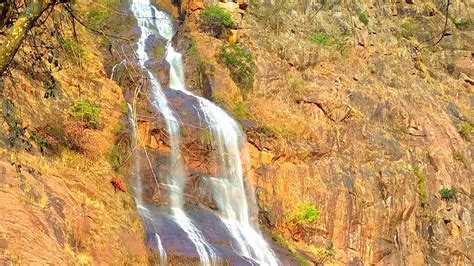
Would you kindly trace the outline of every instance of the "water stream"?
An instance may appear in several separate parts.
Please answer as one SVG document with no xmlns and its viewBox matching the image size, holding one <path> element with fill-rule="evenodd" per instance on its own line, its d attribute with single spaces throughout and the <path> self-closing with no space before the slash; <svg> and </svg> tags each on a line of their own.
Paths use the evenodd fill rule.
<svg viewBox="0 0 474 266">
<path fill-rule="evenodd" d="M 149 0 L 132 0 L 131 9 L 138 22 L 141 33 L 137 43 L 137 49 L 136 51 L 140 65 L 144 70 L 150 82 L 151 90 L 151 102 L 157 111 L 161 113 L 166 124 L 167 131 L 170 136 L 171 156 L 169 157 L 171 168 L 168 175 L 168 182 L 170 194 L 171 211 L 175 221 L 187 234 L 189 238 L 195 246 L 200 258 L 201 262 L 206 265 L 210 265 L 212 259 L 217 257 L 212 249 L 182 209 L 183 205 L 182 199 L 182 195 L 185 182 L 185 173 L 179 150 L 180 134 L 180 127 L 171 109 L 163 92 L 160 84 L 151 71 L 147 69 L 145 65 L 149 58 L 145 48 L 147 39 L 153 34 L 158 33 L 164 37 L 169 37 L 173 35 L 171 20 L 167 18 L 166 14 L 157 10 L 151 5 Z"/>
<path fill-rule="evenodd" d="M 231 118 L 227 113 L 207 99 L 195 95 L 185 89 L 185 81 L 182 55 L 176 51 L 170 42 L 168 45 L 166 59 L 170 65 L 170 88 L 181 91 L 196 98 L 199 104 L 199 108 L 203 114 L 210 131 L 213 144 L 217 147 L 220 163 L 220 176 L 217 178 L 212 178 L 213 188 L 213 194 L 221 212 L 222 219 L 232 236 L 237 242 L 242 255 L 253 258 L 258 262 L 265 265 L 277 265 L 278 261 L 268 245 L 259 232 L 252 227 L 249 217 L 249 209 L 245 192 L 240 148 L 245 140 L 244 135 L 236 121 Z"/>
<path fill-rule="evenodd" d="M 131 130 L 131 145 L 133 153 L 132 156 L 133 160 L 131 172 L 130 184 L 133 189 L 135 202 L 137 206 L 137 209 L 145 224 L 146 230 L 149 230 L 148 226 L 154 227 L 157 223 L 153 218 L 150 212 L 144 204 L 142 194 L 143 194 L 142 179 L 140 172 L 140 165 L 138 152 L 137 137 L 137 133 L 136 124 L 134 118 L 136 117 L 133 111 L 134 110 L 130 104 L 128 104 L 128 118 Z M 167 265 L 167 255 L 160 238 L 159 234 L 154 234 L 155 247 L 158 251 L 160 256 L 160 265 Z"/>
<path fill-rule="evenodd" d="M 194 246 L 202 265 L 212 265 L 219 261 L 219 252 L 208 242 L 203 234 L 189 217 L 184 208 L 183 196 L 187 175 L 180 151 L 180 126 L 170 106 L 159 81 L 145 65 L 149 59 L 145 47 L 146 41 L 152 34 L 158 34 L 168 41 L 165 60 L 170 64 L 170 78 L 169 87 L 196 99 L 197 105 L 211 136 L 213 146 L 217 152 L 219 167 L 218 176 L 209 179 L 212 184 L 212 194 L 219 210 L 217 214 L 236 245 L 233 250 L 252 264 L 269 265 L 278 265 L 278 260 L 261 234 L 251 223 L 249 207 L 245 189 L 241 158 L 241 148 L 245 141 L 245 136 L 236 121 L 228 114 L 210 101 L 194 94 L 186 89 L 182 56 L 173 46 L 171 40 L 175 32 L 172 19 L 169 15 L 158 10 L 150 4 L 150 0 L 132 0 L 131 9 L 138 22 L 141 32 L 137 45 L 137 53 L 139 64 L 143 68 L 151 86 L 151 104 L 162 115 L 169 136 L 171 149 L 169 158 L 170 168 L 167 174 L 167 183 L 170 200 L 170 215 L 175 222 L 185 233 Z M 162 264 L 166 263 L 166 250 L 155 227 L 159 222 L 155 219 L 156 214 L 142 202 L 141 194 L 143 189 L 138 167 L 134 168 L 134 180 L 139 180 L 132 184 L 135 191 L 137 206 L 142 217 L 147 231 L 155 232 L 155 247 L 162 257 Z"/>
</svg>

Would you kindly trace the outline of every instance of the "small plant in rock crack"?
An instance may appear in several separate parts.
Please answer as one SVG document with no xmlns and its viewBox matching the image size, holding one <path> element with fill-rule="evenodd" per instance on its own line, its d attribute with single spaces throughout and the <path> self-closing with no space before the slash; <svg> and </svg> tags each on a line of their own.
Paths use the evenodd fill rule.
<svg viewBox="0 0 474 266">
<path fill-rule="evenodd" d="M 400 35 L 404 38 L 409 39 L 414 36 L 416 31 L 419 27 L 418 23 L 414 20 L 409 20 L 411 19 L 404 21 L 401 25 Z"/>
<path fill-rule="evenodd" d="M 255 64 L 253 60 L 253 55 L 246 47 L 239 43 L 235 44 L 225 44 L 222 46 L 218 55 L 219 57 L 219 61 L 226 65 L 230 72 L 231 76 L 234 81 L 241 89 L 245 93 L 253 87 L 254 79 Z"/>
<path fill-rule="evenodd" d="M 463 19 L 455 15 L 450 13 L 449 16 L 449 18 L 458 30 L 464 31 L 465 30 L 469 30 L 469 29 L 473 24 L 472 20 L 470 19 Z"/>
<path fill-rule="evenodd" d="M 69 114 L 74 117 L 79 118 L 84 122 L 86 127 L 96 129 L 100 128 L 101 120 L 101 108 L 93 105 L 90 101 L 82 99 L 73 103 L 69 110 Z"/>
<path fill-rule="evenodd" d="M 445 187 L 439 191 L 440 194 L 442 199 L 447 201 L 456 199 L 457 191 L 457 189 L 453 187 L 449 188 L 450 187 Z"/>
<path fill-rule="evenodd" d="M 295 221 L 297 224 L 302 225 L 306 225 L 316 223 L 319 221 L 320 217 L 320 213 L 316 205 L 308 203 L 305 203 L 301 204 L 286 217 L 290 221 Z"/>
<path fill-rule="evenodd" d="M 425 175 L 423 170 L 419 165 L 415 165 L 414 167 L 413 165 L 413 172 L 415 176 L 417 179 L 417 192 L 422 206 L 427 206 L 428 204 L 428 195 L 426 187 L 426 175 Z"/>
<path fill-rule="evenodd" d="M 229 29 L 235 26 L 230 13 L 224 9 L 216 5 L 211 5 L 205 9 L 199 14 L 200 24 L 204 32 L 205 32 L 215 37 L 219 36 L 227 30 L 225 29 Z"/>
<path fill-rule="evenodd" d="M 39 146 L 41 153 L 45 152 L 46 149 L 52 146 L 47 140 L 38 135 L 34 134 L 30 137 L 30 140 L 34 141 Z"/>
<path fill-rule="evenodd" d="M 464 139 L 469 140 L 470 135 L 473 131 L 473 127 L 468 123 L 466 122 L 464 122 L 460 124 L 458 130 L 460 134 Z"/>
<path fill-rule="evenodd" d="M 369 22 L 368 16 L 365 13 L 361 12 L 359 14 L 358 12 L 358 17 L 359 21 L 363 23 L 363 24 L 367 26 Z"/>
<path fill-rule="evenodd" d="M 61 38 L 60 40 L 60 44 L 63 49 L 64 49 L 66 53 L 72 56 L 74 60 L 78 61 L 82 59 L 86 56 L 86 51 L 75 39 L 69 38 Z"/>
<path fill-rule="evenodd" d="M 316 31 L 311 34 L 311 40 L 312 42 L 322 46 L 330 45 L 332 41 L 331 37 L 327 34 L 321 31 Z"/>
</svg>

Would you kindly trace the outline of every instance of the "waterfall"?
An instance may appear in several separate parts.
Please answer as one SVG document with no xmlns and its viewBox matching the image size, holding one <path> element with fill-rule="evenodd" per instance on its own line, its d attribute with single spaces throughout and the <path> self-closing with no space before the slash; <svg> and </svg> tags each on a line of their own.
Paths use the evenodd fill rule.
<svg viewBox="0 0 474 266">
<path fill-rule="evenodd" d="M 182 209 L 183 205 L 182 198 L 183 189 L 185 184 L 185 173 L 179 150 L 180 136 L 180 127 L 171 109 L 163 92 L 160 84 L 153 74 L 147 69 L 145 65 L 149 58 L 145 50 L 145 45 L 147 38 L 154 34 L 159 33 L 162 37 L 169 38 L 174 34 L 171 21 L 165 13 L 157 10 L 151 5 L 149 0 L 133 0 L 131 6 L 132 12 L 137 20 L 141 33 L 137 43 L 137 48 L 136 52 L 140 66 L 144 69 L 149 79 L 151 87 L 151 103 L 154 108 L 161 113 L 166 124 L 167 131 L 170 137 L 171 154 L 170 159 L 171 168 L 168 175 L 168 182 L 170 194 L 171 213 L 175 221 L 188 236 L 194 245 L 202 263 L 206 265 L 211 265 L 213 261 L 217 259 L 216 253 L 206 241 L 202 235 Z"/>
<path fill-rule="evenodd" d="M 146 63 L 149 59 L 145 49 L 145 43 L 148 37 L 156 33 L 168 41 L 166 49 L 166 60 L 170 66 L 170 88 L 184 93 L 197 101 L 197 106 L 209 129 L 213 145 L 216 149 L 219 163 L 219 171 L 218 176 L 209 178 L 212 185 L 212 194 L 219 210 L 219 218 L 237 247 L 231 248 L 246 261 L 251 264 L 257 263 L 261 265 L 279 265 L 278 260 L 259 231 L 253 227 L 250 220 L 249 207 L 245 191 L 241 157 L 241 148 L 245 141 L 245 137 L 237 122 L 233 120 L 231 116 L 207 99 L 198 96 L 186 90 L 182 55 L 173 48 L 171 40 L 175 32 L 171 17 L 153 7 L 148 0 L 132 0 L 131 9 L 138 22 L 141 32 L 137 45 L 137 51 L 139 64 L 144 70 L 151 86 L 151 104 L 163 116 L 169 136 L 171 151 L 169 161 L 171 166 L 167 178 L 167 184 L 170 194 L 170 214 L 175 222 L 187 235 L 198 253 L 201 264 L 208 265 L 215 264 L 219 257 L 217 251 L 206 240 L 203 234 L 193 223 L 183 208 L 184 203 L 182 197 L 186 183 L 186 173 L 180 150 L 180 126 L 171 108 L 158 80 L 151 71 L 146 68 Z M 133 184 L 136 194 L 137 206 L 147 228 L 147 232 L 156 232 L 155 214 L 142 201 L 141 197 L 142 185 L 141 180 Z M 166 262 L 166 252 L 159 235 L 155 233 L 155 245 Z M 137 171 L 135 179 L 140 179 Z"/>
<path fill-rule="evenodd" d="M 135 121 L 135 117 L 132 106 L 128 103 L 128 118 L 131 130 L 131 140 L 132 156 L 133 160 L 131 174 L 131 180 L 130 185 L 132 186 L 134 194 L 134 198 L 136 203 L 139 214 L 142 218 L 144 220 L 144 224 L 153 226 L 157 223 L 150 214 L 150 212 L 143 203 L 142 193 L 143 194 L 142 180 L 140 172 L 140 164 L 138 160 L 139 156 L 138 155 L 137 134 L 136 133 L 137 131 Z M 165 249 L 164 249 L 159 235 L 155 233 L 154 236 L 154 240 L 156 244 L 155 248 L 156 247 L 160 255 L 160 265 L 163 266 L 167 265 L 167 255 Z"/>
<path fill-rule="evenodd" d="M 253 258 L 258 262 L 265 265 L 278 265 L 278 261 L 268 245 L 259 232 L 252 227 L 249 218 L 249 210 L 244 187 L 242 166 L 240 148 L 245 139 L 244 135 L 239 126 L 227 113 L 208 100 L 193 94 L 185 89 L 185 80 L 183 66 L 182 55 L 175 50 L 169 38 L 168 40 L 166 60 L 170 65 L 170 88 L 181 91 L 198 99 L 198 101 L 206 122 L 209 127 L 212 139 L 217 147 L 221 167 L 220 178 L 212 178 L 214 190 L 213 194 L 216 201 L 223 216 L 221 219 L 228 229 L 232 236 L 237 242 L 242 255 Z M 172 25 L 167 22 L 166 25 Z"/>
</svg>

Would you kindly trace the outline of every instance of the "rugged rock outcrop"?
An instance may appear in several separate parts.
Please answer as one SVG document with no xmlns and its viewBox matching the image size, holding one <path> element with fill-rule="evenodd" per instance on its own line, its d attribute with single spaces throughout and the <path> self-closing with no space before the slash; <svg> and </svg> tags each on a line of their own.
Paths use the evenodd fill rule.
<svg viewBox="0 0 474 266">
<path fill-rule="evenodd" d="M 186 59 L 190 87 L 217 101 L 240 119 L 247 133 L 253 173 L 248 175 L 259 201 L 260 218 L 276 235 L 282 235 L 297 254 L 308 256 L 314 263 L 323 261 L 332 263 L 455 264 L 467 265 L 472 262 L 473 236 L 471 225 L 472 205 L 472 85 L 469 81 L 473 70 L 472 21 L 468 14 L 473 10 L 472 4 L 462 1 L 452 1 L 446 14 L 446 1 L 416 2 L 400 1 L 365 3 L 344 1 L 324 4 L 309 2 L 275 1 L 255 1 L 238 14 L 246 13 L 238 24 L 240 40 L 253 54 L 257 67 L 253 91 L 243 92 L 234 86 L 224 65 L 220 64 L 218 51 L 226 40 L 213 38 L 200 31 L 199 10 L 216 3 L 235 15 L 234 9 L 225 7 L 237 3 L 182 1 L 182 7 L 193 5 L 200 8 L 186 9 L 186 19 L 180 31 L 180 48 L 193 50 Z M 288 214 L 301 204 L 307 202 L 317 205 L 321 215 L 319 223 L 295 227 L 288 219 Z M 448 198 L 440 191 L 444 188 L 457 190 L 456 197 Z M 205 87 L 203 77 L 209 79 Z"/>
<path fill-rule="evenodd" d="M 300 263 L 357 264 L 443 264 L 471 265 L 473 260 L 472 203 L 473 51 L 473 4 L 467 1 L 452 0 L 447 13 L 445 1 L 221 1 L 182 0 L 155 2 L 176 17 L 179 29 L 173 41 L 184 55 L 188 89 L 219 104 L 240 121 L 247 134 L 249 158 L 244 158 L 248 192 L 258 200 L 256 214 L 262 226 L 279 246 L 274 247 L 287 264 L 294 263 L 291 252 Z M 128 16 L 117 16 L 105 23 L 99 13 L 89 13 L 87 7 L 78 10 L 109 33 L 98 50 L 95 41 L 81 28 L 77 33 L 69 23 L 62 37 L 53 40 L 54 51 L 44 50 L 43 44 L 55 31 L 35 31 L 28 47 L 20 51 L 9 74 L 0 83 L 1 108 L 0 141 L 0 260 L 7 262 L 30 263 L 145 263 L 157 259 L 145 249 L 142 227 L 130 194 L 114 191 L 111 178 L 128 172 L 128 131 L 116 124 L 126 113 L 120 88 L 108 79 L 104 69 L 110 69 L 126 57 L 128 61 L 114 68 L 115 80 L 121 87 L 126 100 L 136 104 L 139 139 L 146 152 L 139 155 L 145 181 L 144 196 L 146 203 L 167 204 L 169 191 L 154 178 L 168 168 L 169 140 L 159 115 L 151 106 L 139 69 L 134 65 L 132 41 L 138 36 L 134 21 Z M 210 226 L 202 229 L 226 255 L 225 231 L 213 229 L 216 222 L 209 210 L 217 209 L 206 180 L 216 173 L 215 153 L 190 97 L 177 91 L 165 90 L 183 127 L 182 140 L 183 159 L 190 173 L 185 200 L 192 218 Z M 251 53 L 256 66 L 252 89 L 242 89 L 221 58 L 220 52 L 230 33 Z M 235 24 L 216 39 L 202 31 L 199 13 L 214 3 L 229 12 Z M 102 127 L 91 126 L 71 114 L 73 103 L 85 99 L 102 108 Z M 168 66 L 163 60 L 164 40 L 150 40 L 147 52 L 154 58 L 149 62 L 166 88 Z M 306 223 L 297 223 L 292 215 L 302 203 L 317 207 L 318 218 Z M 196 264 L 195 255 L 181 251 L 169 254 L 172 263 Z M 176 237 L 186 242 L 181 230 L 160 231 L 164 239 Z M 52 17 L 50 30 L 67 20 Z M 124 1 L 121 11 L 128 12 Z"/>
<path fill-rule="evenodd" d="M 149 257 L 144 241 L 144 231 L 131 194 L 115 191 L 110 181 L 114 178 L 123 181 L 126 170 L 126 141 L 122 138 L 125 131 L 122 123 L 126 113 L 121 106 L 124 102 L 120 87 L 110 80 L 101 62 L 105 58 L 98 50 L 97 35 L 91 35 L 83 27 L 74 27 L 70 17 L 59 7 L 40 20 L 37 26 L 28 34 L 8 70 L 0 79 L 0 265 L 23 264 L 31 265 L 58 264 L 67 265 L 90 264 L 146 264 Z M 74 7 L 77 16 L 85 16 L 94 10 L 84 1 L 76 1 Z M 0 35 L 0 44 L 4 41 Z"/>
</svg>

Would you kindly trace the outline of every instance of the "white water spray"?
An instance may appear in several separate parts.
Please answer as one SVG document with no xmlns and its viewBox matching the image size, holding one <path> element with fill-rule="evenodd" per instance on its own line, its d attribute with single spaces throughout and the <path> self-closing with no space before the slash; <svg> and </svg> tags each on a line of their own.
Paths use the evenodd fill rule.
<svg viewBox="0 0 474 266">
<path fill-rule="evenodd" d="M 174 32 L 172 20 L 166 13 L 157 10 L 151 5 L 149 0 L 132 0 L 132 11 L 138 21 L 141 32 L 137 45 L 137 53 L 140 65 L 144 68 L 152 86 L 152 105 L 163 115 L 170 138 L 171 154 L 171 166 L 168 182 L 170 189 L 171 212 L 175 221 L 186 233 L 195 246 L 202 264 L 210 265 L 217 257 L 216 253 L 193 224 L 182 208 L 183 204 L 182 195 L 185 184 L 185 173 L 179 149 L 180 135 L 178 122 L 169 106 L 160 84 L 151 72 L 145 68 L 145 63 L 149 58 L 145 51 L 145 42 L 150 35 L 157 33 L 168 40 L 166 55 L 166 60 L 170 65 L 170 87 L 183 92 L 194 97 L 198 100 L 199 106 L 209 127 L 212 138 L 217 149 L 220 162 L 220 177 L 212 178 L 213 190 L 213 196 L 216 201 L 221 212 L 221 219 L 238 245 L 236 252 L 263 265 L 278 265 L 278 261 L 258 230 L 252 227 L 249 217 L 249 210 L 243 180 L 243 175 L 240 148 L 244 140 L 244 136 L 236 122 L 225 112 L 208 100 L 195 95 L 185 89 L 182 55 L 174 50 L 171 42 Z M 165 252 L 157 234 L 157 247 L 160 252 Z"/>
<path fill-rule="evenodd" d="M 140 166 L 138 153 L 137 136 L 136 132 L 137 132 L 135 121 L 134 119 L 135 117 L 132 106 L 128 103 L 128 118 L 131 130 L 132 150 L 133 152 L 132 157 L 134 160 L 132 165 L 131 180 L 131 184 L 133 188 L 135 200 L 139 214 L 145 222 L 147 224 L 153 225 L 157 223 L 156 222 L 148 209 L 143 205 L 143 200 L 142 196 L 143 192 L 142 184 L 142 180 L 140 172 Z M 160 236 L 155 232 L 154 237 L 156 247 L 160 255 L 160 265 L 163 266 L 167 265 L 167 255 L 165 250 L 162 244 Z"/>
<path fill-rule="evenodd" d="M 141 32 L 137 45 L 137 53 L 140 66 L 144 69 L 150 81 L 152 98 L 151 103 L 162 115 L 165 121 L 170 138 L 171 153 L 170 160 L 171 168 L 168 175 L 168 182 L 170 193 L 171 213 L 175 221 L 188 236 L 194 245 L 202 263 L 206 265 L 210 265 L 218 258 L 215 252 L 182 209 L 183 206 L 182 195 L 185 183 L 185 173 L 179 149 L 180 137 L 180 127 L 171 109 L 163 92 L 160 84 L 153 74 L 145 67 L 145 63 L 149 58 L 145 50 L 145 44 L 147 39 L 153 34 L 159 33 L 161 36 L 168 39 L 172 37 L 174 33 L 171 20 L 166 13 L 159 11 L 151 5 L 149 0 L 132 0 L 131 9 L 138 22 Z"/>
<path fill-rule="evenodd" d="M 217 147 L 221 169 L 220 177 L 213 179 L 213 195 L 222 213 L 222 220 L 239 246 L 239 252 L 244 256 L 252 258 L 262 265 L 278 265 L 278 260 L 260 233 L 251 225 L 249 217 L 249 210 L 244 185 L 240 148 L 245 139 L 243 133 L 238 125 L 227 113 L 211 102 L 206 99 L 195 95 L 185 89 L 185 80 L 183 66 L 182 55 L 175 50 L 169 38 L 169 42 L 166 53 L 167 53 L 166 59 L 170 66 L 170 87 L 183 92 L 196 98 L 199 102 L 200 108 L 209 127 L 214 142 Z M 166 32 L 171 31 L 166 28 Z"/>
</svg>

